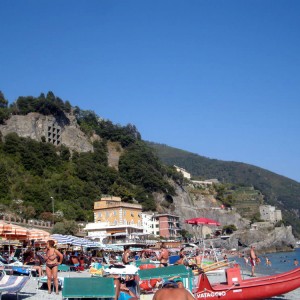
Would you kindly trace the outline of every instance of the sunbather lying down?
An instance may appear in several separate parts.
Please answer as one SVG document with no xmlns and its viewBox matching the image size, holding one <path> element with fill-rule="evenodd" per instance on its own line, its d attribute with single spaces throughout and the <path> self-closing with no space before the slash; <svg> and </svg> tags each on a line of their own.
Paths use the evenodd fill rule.
<svg viewBox="0 0 300 300">
<path fill-rule="evenodd" d="M 171 280 L 164 283 L 161 289 L 158 290 L 154 295 L 153 300 L 190 300 L 195 299 L 190 292 L 186 290 L 182 285 L 180 288 L 177 282 Z"/>
</svg>

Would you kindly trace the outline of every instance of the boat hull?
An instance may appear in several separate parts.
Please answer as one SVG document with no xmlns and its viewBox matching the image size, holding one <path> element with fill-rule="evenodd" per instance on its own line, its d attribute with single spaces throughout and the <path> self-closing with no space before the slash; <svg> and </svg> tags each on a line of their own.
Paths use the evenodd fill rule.
<svg viewBox="0 0 300 300">
<path fill-rule="evenodd" d="M 228 273 L 226 283 L 211 284 L 205 274 L 199 276 L 198 288 L 195 294 L 196 299 L 225 300 L 254 300 L 263 299 L 287 293 L 300 287 L 300 267 L 291 271 L 275 275 L 254 278 L 243 280 L 238 276 L 239 268 L 234 268 L 232 274 Z"/>
</svg>

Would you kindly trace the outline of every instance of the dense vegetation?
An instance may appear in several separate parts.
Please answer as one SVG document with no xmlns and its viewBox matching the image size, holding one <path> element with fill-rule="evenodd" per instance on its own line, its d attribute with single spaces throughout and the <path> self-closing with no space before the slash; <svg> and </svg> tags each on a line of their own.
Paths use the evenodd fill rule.
<svg viewBox="0 0 300 300">
<path fill-rule="evenodd" d="M 155 210 L 156 206 L 152 195 L 154 191 L 174 195 L 174 189 L 168 182 L 168 176 L 178 181 L 182 181 L 182 177 L 172 168 L 162 165 L 152 150 L 141 139 L 140 135 L 134 126 L 130 125 L 125 126 L 115 125 L 111 122 L 102 119 L 93 112 L 80 110 L 77 106 L 74 110 L 69 104 L 56 97 L 50 91 L 46 97 L 42 95 L 37 98 L 31 97 L 19 97 L 10 107 L 1 92 L 0 99 L 0 114 L 3 123 L 12 114 L 26 114 L 30 112 L 38 112 L 42 114 L 51 114 L 64 122 L 68 122 L 68 113 L 73 113 L 76 117 L 81 128 L 87 135 L 98 134 L 102 139 L 93 143 L 94 152 L 84 153 L 70 152 L 68 148 L 64 146 L 57 147 L 44 141 L 39 142 L 28 138 L 21 138 L 15 133 L 11 133 L 0 139 L 0 197 L 1 211 L 7 210 L 25 218 L 33 218 L 52 219 L 52 196 L 55 202 L 55 216 L 56 220 L 70 219 L 78 221 L 92 221 L 93 217 L 92 211 L 94 201 L 98 199 L 104 194 L 119 196 L 125 201 L 138 203 L 142 204 L 144 210 Z M 123 149 L 119 164 L 119 171 L 108 166 L 107 155 L 107 141 L 116 141 Z"/>
<path fill-rule="evenodd" d="M 265 203 L 273 205 L 282 210 L 285 223 L 293 226 L 294 231 L 297 236 L 300 236 L 300 223 L 299 219 L 300 205 L 300 183 L 258 167 L 247 164 L 235 162 L 230 162 L 207 158 L 202 156 L 185 151 L 160 144 L 152 143 L 148 142 L 147 144 L 152 147 L 163 162 L 169 165 L 177 165 L 185 169 L 192 174 L 195 180 L 199 180 L 216 178 L 221 182 L 230 183 L 247 186 L 252 186 L 255 190 L 259 190 L 264 196 Z"/>
</svg>

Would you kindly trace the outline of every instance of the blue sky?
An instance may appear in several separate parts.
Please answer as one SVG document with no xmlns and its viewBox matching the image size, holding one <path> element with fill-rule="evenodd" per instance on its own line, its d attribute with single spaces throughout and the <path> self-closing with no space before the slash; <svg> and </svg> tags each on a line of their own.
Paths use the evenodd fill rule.
<svg viewBox="0 0 300 300">
<path fill-rule="evenodd" d="M 136 125 L 143 139 L 168 145 L 212 158 L 249 163 L 288 177 L 300 181 L 300 116 L 300 1 L 294 0 L 222 0 L 181 0 L 92 0 L 86 1 L 62 0 L 1 0 L 0 5 L 1 35 L 0 60 L 0 89 L 11 103 L 19 96 L 36 95 L 50 90 L 60 97 L 83 109 L 93 110 L 102 117 L 123 125 L 130 123 Z"/>
</svg>

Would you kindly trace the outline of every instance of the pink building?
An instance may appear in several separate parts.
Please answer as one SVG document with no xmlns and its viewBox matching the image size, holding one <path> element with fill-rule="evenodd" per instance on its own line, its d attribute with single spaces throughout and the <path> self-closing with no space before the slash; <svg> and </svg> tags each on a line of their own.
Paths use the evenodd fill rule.
<svg viewBox="0 0 300 300">
<path fill-rule="evenodd" d="M 179 220 L 179 216 L 172 215 L 167 213 L 165 214 L 159 214 L 152 217 L 158 222 L 159 226 L 159 235 L 165 238 L 177 237 L 181 235 L 179 232 L 181 229 Z"/>
</svg>

